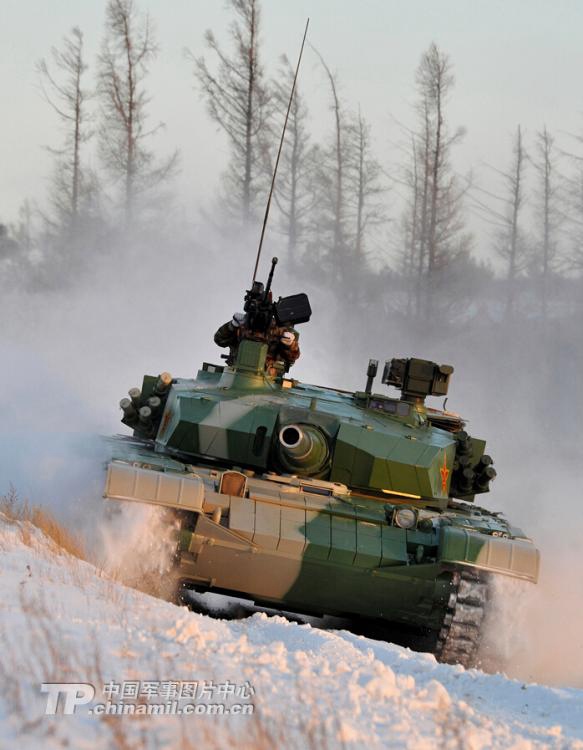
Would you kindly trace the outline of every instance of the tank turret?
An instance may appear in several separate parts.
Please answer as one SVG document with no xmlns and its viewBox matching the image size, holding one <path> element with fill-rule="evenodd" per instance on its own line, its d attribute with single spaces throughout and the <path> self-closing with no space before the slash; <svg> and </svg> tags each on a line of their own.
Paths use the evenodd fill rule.
<svg viewBox="0 0 583 750">
<path fill-rule="evenodd" d="M 485 454 L 485 441 L 469 436 L 459 415 L 426 407 L 426 396 L 446 396 L 453 367 L 417 359 L 393 359 L 386 363 L 382 381 L 401 390 L 401 398 L 368 392 L 348 392 L 311 386 L 270 374 L 267 365 L 268 343 L 254 337 L 242 337 L 238 345 L 236 362 L 230 367 L 204 364 L 195 381 L 176 380 L 169 384 L 169 374 L 145 377 L 141 389 L 131 389 L 132 398 L 122 400 L 123 422 L 133 427 L 135 436 L 154 440 L 157 452 L 166 452 L 185 461 L 201 460 L 223 464 L 236 464 L 247 470 L 281 472 L 339 482 L 355 490 L 414 499 L 428 506 L 445 507 L 452 498 L 473 500 L 476 494 L 487 493 L 496 474 L 491 457 Z"/>
</svg>

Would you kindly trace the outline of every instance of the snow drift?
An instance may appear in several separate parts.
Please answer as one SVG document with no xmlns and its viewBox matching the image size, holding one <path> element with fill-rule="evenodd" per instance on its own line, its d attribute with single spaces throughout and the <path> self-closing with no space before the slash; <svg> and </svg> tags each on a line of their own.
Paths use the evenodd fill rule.
<svg viewBox="0 0 583 750">
<path fill-rule="evenodd" d="M 246 620 L 224 621 L 193 613 L 124 586 L 93 566 L 68 555 L 32 525 L 0 516 L 0 639 L 0 745 L 24 748 L 72 746 L 78 748 L 235 747 L 304 747 L 485 748 L 583 748 L 583 690 L 544 687 L 437 663 L 433 657 L 340 631 L 324 631 L 259 612 Z M 42 682 L 86 682 L 96 685 L 98 701 L 103 685 L 125 681 L 192 681 L 251 685 L 254 710 L 251 715 L 193 716 L 91 716 L 84 705 L 71 716 L 45 716 L 46 696 L 39 691 Z"/>
</svg>

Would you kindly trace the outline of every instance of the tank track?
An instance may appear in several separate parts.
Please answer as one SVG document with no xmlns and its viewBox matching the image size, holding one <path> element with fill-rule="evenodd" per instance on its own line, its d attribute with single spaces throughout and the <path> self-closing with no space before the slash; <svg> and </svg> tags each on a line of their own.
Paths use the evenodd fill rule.
<svg viewBox="0 0 583 750">
<path fill-rule="evenodd" d="M 451 574 L 450 593 L 441 627 L 431 647 L 428 643 L 418 646 L 412 645 L 415 650 L 432 651 L 439 662 L 451 664 L 458 664 L 466 668 L 478 666 L 477 654 L 482 634 L 482 628 L 486 614 L 488 599 L 489 577 L 482 572 L 467 569 L 462 571 L 455 571 Z M 189 587 L 184 584 L 180 569 L 180 553 L 176 548 L 172 568 L 165 577 L 165 588 L 157 595 L 180 606 L 186 606 L 196 611 L 207 614 L 203 609 L 198 608 L 189 596 Z"/>
<path fill-rule="evenodd" d="M 488 578 L 483 574 L 468 570 L 452 573 L 452 591 L 450 595 L 445 616 L 437 640 L 435 655 L 438 661 L 450 664 L 459 664 L 467 668 L 477 666 L 477 653 L 481 637 L 481 631 L 486 611 L 488 599 Z"/>
</svg>

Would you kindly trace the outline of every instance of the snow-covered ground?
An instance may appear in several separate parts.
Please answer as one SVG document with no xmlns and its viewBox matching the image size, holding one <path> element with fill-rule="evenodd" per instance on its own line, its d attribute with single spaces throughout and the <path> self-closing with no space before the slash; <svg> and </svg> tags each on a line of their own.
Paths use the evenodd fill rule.
<svg viewBox="0 0 583 750">
<path fill-rule="evenodd" d="M 98 748 L 305 747 L 484 748 L 583 748 L 583 690 L 540 686 L 437 663 L 433 657 L 340 631 L 323 630 L 260 613 L 243 620 L 226 621 L 190 612 L 120 584 L 95 567 L 63 553 L 35 527 L 8 521 L 0 514 L 0 748 Z M 95 704 L 121 700 L 114 690 L 124 682 L 143 690 L 152 681 L 169 702 L 181 683 L 197 691 L 195 703 L 253 704 L 252 714 L 165 716 L 122 716 L 89 714 Z M 94 700 L 69 715 L 44 715 L 48 697 L 39 688 L 43 682 L 91 683 L 97 689 Z M 139 545 L 129 551 L 139 554 Z"/>
</svg>

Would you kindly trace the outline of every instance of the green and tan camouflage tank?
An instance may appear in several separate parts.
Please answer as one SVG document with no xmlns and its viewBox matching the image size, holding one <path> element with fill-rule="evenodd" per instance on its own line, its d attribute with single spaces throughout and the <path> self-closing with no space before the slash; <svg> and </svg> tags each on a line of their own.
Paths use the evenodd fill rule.
<svg viewBox="0 0 583 750">
<path fill-rule="evenodd" d="M 134 429 L 134 437 L 113 439 L 104 495 L 113 500 L 156 504 L 171 509 L 180 523 L 174 569 L 167 577 L 173 591 L 209 591 L 247 598 L 260 605 L 293 612 L 386 622 L 387 634 L 397 629 L 425 635 L 424 645 L 442 661 L 467 665 L 475 664 L 492 576 L 502 575 L 537 582 L 540 555 L 530 539 L 499 515 L 472 504 L 476 495 L 487 492 L 496 472 L 482 440 L 467 434 L 460 416 L 426 407 L 425 396 L 446 394 L 453 368 L 418 359 L 394 359 L 386 363 L 382 381 L 399 389 L 395 397 L 371 392 L 378 363 L 370 361 L 365 390 L 353 392 L 305 384 L 266 367 L 268 345 L 260 336 L 242 339 L 232 366 L 204 364 L 195 379 L 172 379 L 168 373 L 144 378 L 141 389 L 132 389 L 122 403 L 123 421 Z"/>
</svg>

